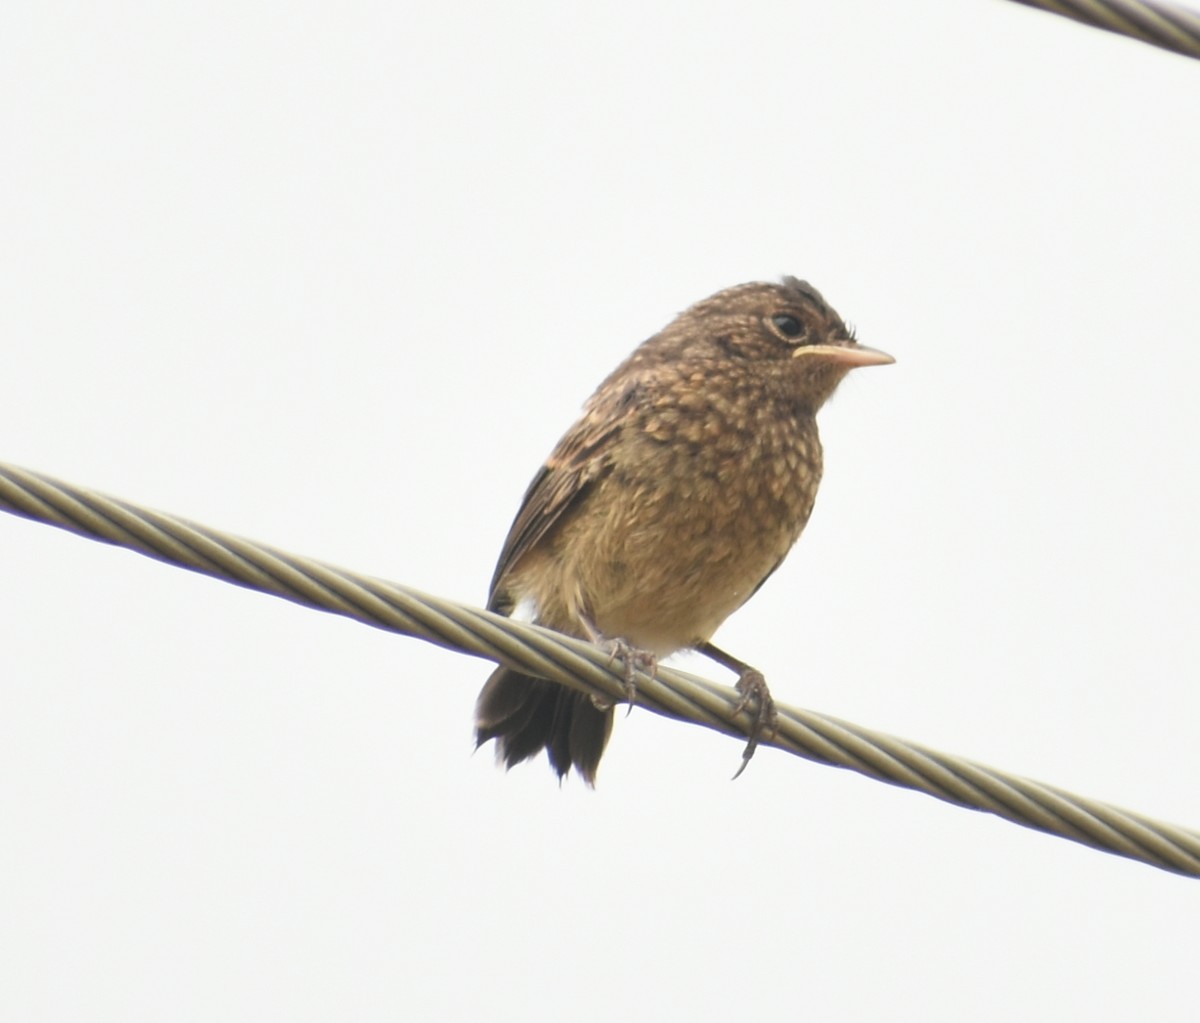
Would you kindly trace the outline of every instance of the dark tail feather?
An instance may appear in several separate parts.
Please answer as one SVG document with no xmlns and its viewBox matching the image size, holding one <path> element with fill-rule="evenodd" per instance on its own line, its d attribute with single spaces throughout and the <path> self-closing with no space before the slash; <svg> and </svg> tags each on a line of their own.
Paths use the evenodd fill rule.
<svg viewBox="0 0 1200 1023">
<path fill-rule="evenodd" d="M 498 758 L 509 768 L 546 750 L 551 765 L 561 780 L 573 766 L 589 785 L 594 785 L 596 770 L 612 729 L 614 714 L 612 708 L 601 710 L 586 696 L 558 684 L 500 667 L 489 677 L 478 698 L 476 710 L 476 747 L 496 738 Z"/>
</svg>

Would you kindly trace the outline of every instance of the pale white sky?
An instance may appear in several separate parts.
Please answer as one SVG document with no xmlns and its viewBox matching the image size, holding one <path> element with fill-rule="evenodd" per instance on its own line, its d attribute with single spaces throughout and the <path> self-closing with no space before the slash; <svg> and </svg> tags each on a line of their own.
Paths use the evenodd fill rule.
<svg viewBox="0 0 1200 1023">
<path fill-rule="evenodd" d="M 1197 828 L 1200 607 L 1196 297 L 1200 275 L 1196 63 L 999 0 L 603 4 L 243 3 L 36 5 L 0 14 L 0 328 L 5 350 L 0 459 L 451 598 L 482 603 L 498 549 L 529 478 L 593 387 L 631 348 L 691 302 L 727 284 L 790 273 L 807 278 L 896 366 L 853 375 L 822 417 L 828 471 L 811 525 L 787 564 L 717 638 L 766 672 L 778 697 Z M 0 955 L 5 1018 L 53 1020 L 701 1018 L 912 1019 L 1147 1018 L 1193 1005 L 1198 885 L 1191 881 L 767 750 L 735 784 L 738 742 L 637 711 L 619 720 L 594 793 L 533 763 L 505 775 L 471 745 L 471 709 L 488 664 L 302 609 L 6 516 L 0 518 L 0 808 Z"/>
</svg>

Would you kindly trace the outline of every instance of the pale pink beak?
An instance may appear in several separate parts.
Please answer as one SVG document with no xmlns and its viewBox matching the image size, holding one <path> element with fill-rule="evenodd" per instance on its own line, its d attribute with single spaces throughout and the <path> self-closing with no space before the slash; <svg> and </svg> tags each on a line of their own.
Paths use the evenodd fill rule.
<svg viewBox="0 0 1200 1023">
<path fill-rule="evenodd" d="M 824 360 L 851 368 L 867 366 L 892 364 L 896 361 L 892 356 L 884 352 L 852 342 L 848 342 L 841 344 L 823 344 L 800 346 L 793 352 L 793 357 L 816 356 Z"/>
</svg>

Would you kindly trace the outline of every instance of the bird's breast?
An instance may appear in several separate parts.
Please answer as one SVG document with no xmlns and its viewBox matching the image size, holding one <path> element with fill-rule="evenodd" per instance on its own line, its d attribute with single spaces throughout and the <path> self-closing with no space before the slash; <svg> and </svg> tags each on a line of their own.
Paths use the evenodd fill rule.
<svg viewBox="0 0 1200 1023">
<path fill-rule="evenodd" d="M 543 562 L 543 593 L 533 595 L 548 623 L 563 629 L 586 613 L 601 631 L 662 655 L 707 640 L 723 620 L 747 599 L 790 549 L 809 519 L 821 473 L 821 449 L 814 419 L 744 402 L 733 410 L 686 398 L 647 409 L 645 415 L 627 424 L 611 455 L 611 466 L 554 538 L 552 560 Z"/>
</svg>

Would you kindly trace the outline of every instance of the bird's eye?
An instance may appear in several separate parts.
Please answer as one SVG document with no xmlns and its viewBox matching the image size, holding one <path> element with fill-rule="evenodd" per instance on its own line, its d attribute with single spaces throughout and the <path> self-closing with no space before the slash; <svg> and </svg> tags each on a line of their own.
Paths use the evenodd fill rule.
<svg viewBox="0 0 1200 1023">
<path fill-rule="evenodd" d="M 778 314 L 769 318 L 769 322 L 776 334 L 786 341 L 797 342 L 804 337 L 806 330 L 804 324 L 795 316 L 788 314 Z"/>
</svg>

